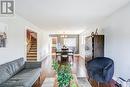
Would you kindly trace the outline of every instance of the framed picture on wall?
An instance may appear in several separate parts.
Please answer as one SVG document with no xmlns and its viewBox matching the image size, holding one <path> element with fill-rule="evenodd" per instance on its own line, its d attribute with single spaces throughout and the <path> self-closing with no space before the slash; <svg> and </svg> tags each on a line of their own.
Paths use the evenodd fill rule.
<svg viewBox="0 0 130 87">
<path fill-rule="evenodd" d="M 0 48 L 6 47 L 7 41 L 7 32 L 6 34 L 7 26 L 5 24 L 1 24 L 0 22 L 1 29 L 0 27 Z"/>
<path fill-rule="evenodd" d="M 6 47 L 6 41 L 7 37 L 5 32 L 0 32 L 0 47 Z"/>
</svg>

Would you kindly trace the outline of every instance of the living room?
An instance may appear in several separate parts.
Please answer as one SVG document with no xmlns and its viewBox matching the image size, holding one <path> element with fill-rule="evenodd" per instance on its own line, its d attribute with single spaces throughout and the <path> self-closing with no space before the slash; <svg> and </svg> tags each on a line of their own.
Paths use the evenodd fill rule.
<svg viewBox="0 0 130 87">
<path fill-rule="evenodd" d="M 47 78 L 56 78 L 56 68 L 52 67 L 53 63 L 56 64 L 57 62 L 52 60 L 55 59 L 61 61 L 60 57 L 56 58 L 56 49 L 52 57 L 52 47 L 57 47 L 58 43 L 61 50 L 65 44 L 69 49 L 73 50 L 73 54 L 74 58 L 69 57 L 69 61 L 72 67 L 72 72 L 79 74 L 72 76 L 77 80 L 76 84 L 80 87 L 80 82 L 78 82 L 78 75 L 86 78 L 85 82 L 90 85 L 86 87 L 115 87 L 117 87 L 114 85 L 118 85 L 124 87 L 129 87 L 130 72 L 129 71 L 130 66 L 129 61 L 129 51 L 130 47 L 129 45 L 130 41 L 129 39 L 130 35 L 129 30 L 130 26 L 129 22 L 130 22 L 130 0 L 108 0 L 104 1 L 99 0 L 93 1 L 78 0 L 74 1 L 75 0 L 59 1 L 61 0 L 53 1 L 39 1 L 31 0 L 33 1 L 21 0 L 14 0 L 16 1 L 11 0 L 11 3 L 4 0 L 1 0 L 1 6 L 2 6 L 2 3 L 9 3 L 14 6 L 11 14 L 7 12 L 8 13 L 2 13 L 2 7 L 1 7 L 0 20 L 0 76 L 0 87 L 15 87 L 19 86 L 26 87 L 31 87 L 40 83 L 42 87 L 52 87 L 50 86 L 43 86 L 46 85 Z M 86 46 L 86 37 L 92 37 L 95 35 L 104 35 L 104 41 L 103 46 L 104 46 L 102 54 L 104 55 L 98 57 L 106 57 L 111 59 L 114 63 L 114 71 L 111 80 L 114 80 L 114 82 L 108 82 L 108 85 L 104 85 L 99 80 L 95 82 L 90 82 L 88 78 L 89 76 L 87 72 L 87 69 L 85 65 L 85 60 L 90 60 L 85 56 L 88 55 L 85 50 L 90 50 L 89 46 Z M 12 62 L 11 61 L 19 59 L 18 66 L 21 67 L 26 66 L 26 68 L 32 67 L 39 68 L 31 71 L 36 72 L 36 76 L 34 73 L 30 73 L 30 78 L 34 75 L 32 82 L 28 81 L 29 86 L 20 85 L 13 83 L 8 82 L 8 80 L 12 78 L 17 73 L 21 70 L 16 66 L 14 62 L 10 64 L 11 66 L 6 67 L 2 65 Z M 29 62 L 27 57 L 28 53 L 27 30 L 36 34 L 32 36 L 36 37 L 36 51 L 35 61 Z M 56 45 L 52 44 L 52 36 L 56 36 L 59 35 L 60 39 L 58 39 Z M 77 46 L 73 49 L 77 49 L 77 52 L 69 47 L 70 45 Z M 78 42 L 76 42 L 76 39 L 72 39 L 73 35 L 74 36 L 78 37 Z M 38 80 L 38 75 L 42 75 L 41 76 L 42 81 Z M 53 86 L 56 82 L 52 79 L 51 79 Z M 2 71 L 10 72 L 6 74 Z M 78 43 L 78 45 L 74 45 L 74 43 Z M 53 75 L 52 71 L 55 72 Z M 43 70 L 45 72 L 40 72 Z M 78 87 L 74 85 L 73 87 Z M 94 83 L 95 85 L 91 84 Z M 93 79 L 95 78 L 90 78 Z M 61 87 L 63 86 L 58 86 Z"/>
</svg>

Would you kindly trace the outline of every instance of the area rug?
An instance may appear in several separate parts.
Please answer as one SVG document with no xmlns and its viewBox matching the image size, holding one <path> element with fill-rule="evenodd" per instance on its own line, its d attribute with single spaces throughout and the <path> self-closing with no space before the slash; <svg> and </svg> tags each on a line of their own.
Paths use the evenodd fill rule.
<svg viewBox="0 0 130 87">
<path fill-rule="evenodd" d="M 54 83 L 55 79 L 53 78 L 46 78 L 44 81 L 42 86 L 40 87 L 53 87 L 54 85 Z"/>
<path fill-rule="evenodd" d="M 88 81 L 86 77 L 77 77 L 78 86 L 81 87 L 92 87 Z M 42 86 L 40 87 L 54 87 L 54 83 L 55 79 L 53 78 L 46 78 L 44 81 Z"/>
<path fill-rule="evenodd" d="M 79 87 L 92 87 L 86 77 L 77 77 L 77 79 Z"/>
</svg>

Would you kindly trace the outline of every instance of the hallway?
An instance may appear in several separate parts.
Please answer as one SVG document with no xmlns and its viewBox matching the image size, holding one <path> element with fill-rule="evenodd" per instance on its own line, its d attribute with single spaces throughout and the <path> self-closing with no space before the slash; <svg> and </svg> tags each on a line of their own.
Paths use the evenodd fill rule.
<svg viewBox="0 0 130 87">
<path fill-rule="evenodd" d="M 72 72 L 74 75 L 75 73 L 77 77 L 87 77 L 87 72 L 85 66 L 85 60 L 82 58 L 78 56 L 75 56 L 74 58 L 74 62 L 71 62 L 72 68 L 71 66 L 72 70 Z M 55 58 L 50 56 L 48 57 L 43 61 L 42 65 L 42 69 L 45 74 L 45 77 L 54 77 L 55 74 L 52 67 L 52 59 Z M 71 61 L 71 57 L 69 60 Z"/>
<path fill-rule="evenodd" d="M 53 58 L 56 58 L 53 56 L 54 57 L 50 56 L 48 57 L 44 60 L 42 64 L 42 68 L 44 75 L 43 74 L 44 78 L 44 79 L 42 87 L 58 87 L 56 86 L 55 77 L 56 75 L 52 67 L 52 62 Z M 73 63 L 71 58 L 69 58 L 69 59 L 71 66 L 72 73 L 74 76 L 74 80 L 77 84 L 77 78 L 80 78 L 85 77 L 86 79 L 87 80 L 86 76 L 87 78 L 87 75 L 85 65 L 85 60 L 82 58 L 78 56 L 75 56 L 74 59 Z M 85 83 L 86 85 L 86 82 Z"/>
</svg>

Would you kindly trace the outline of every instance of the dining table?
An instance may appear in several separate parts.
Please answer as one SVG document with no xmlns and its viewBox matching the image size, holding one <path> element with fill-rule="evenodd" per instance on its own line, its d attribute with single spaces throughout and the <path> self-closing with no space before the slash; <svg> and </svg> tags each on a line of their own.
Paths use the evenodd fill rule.
<svg viewBox="0 0 130 87">
<path fill-rule="evenodd" d="M 74 52 L 71 50 L 65 50 L 61 49 L 63 50 L 57 50 L 56 53 L 56 58 L 58 58 L 58 57 L 62 58 L 62 56 L 67 58 L 71 57 L 73 61 L 74 59 Z M 61 60 L 62 60 L 62 59 L 61 58 Z"/>
</svg>

